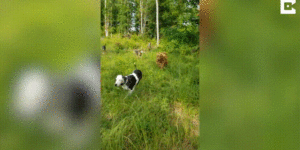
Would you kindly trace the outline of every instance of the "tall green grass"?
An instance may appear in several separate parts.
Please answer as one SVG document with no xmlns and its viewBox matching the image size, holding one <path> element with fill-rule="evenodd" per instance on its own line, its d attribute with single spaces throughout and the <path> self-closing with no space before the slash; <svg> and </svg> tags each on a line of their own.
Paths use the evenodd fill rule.
<svg viewBox="0 0 300 150">
<path fill-rule="evenodd" d="M 107 46 L 107 52 L 103 53 L 101 57 L 101 78 L 102 98 L 101 121 L 101 148 L 106 149 L 196 149 L 198 146 L 197 142 L 199 129 L 198 110 L 199 106 L 198 102 L 199 94 L 199 78 L 197 54 L 183 55 L 176 53 L 168 53 L 168 64 L 164 69 L 160 69 L 156 64 L 156 52 L 163 52 L 163 48 L 158 48 L 148 51 L 139 58 L 133 53 L 132 49 L 140 46 L 144 50 L 150 41 L 154 44 L 153 40 L 148 40 L 142 40 L 134 36 L 131 39 L 114 36 L 102 40 L 102 44 Z M 128 92 L 119 87 L 114 87 L 115 78 L 118 74 L 127 75 L 132 73 L 135 68 L 133 63 L 136 63 L 137 68 L 143 72 L 143 78 L 132 94 L 126 98 Z M 116 43 L 122 43 L 123 47 L 122 49 L 115 48 Z"/>
</svg>

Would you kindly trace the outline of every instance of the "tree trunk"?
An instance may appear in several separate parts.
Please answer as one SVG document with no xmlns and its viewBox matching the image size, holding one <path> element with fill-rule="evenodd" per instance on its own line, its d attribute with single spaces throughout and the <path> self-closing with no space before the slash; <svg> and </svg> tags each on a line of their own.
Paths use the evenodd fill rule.
<svg viewBox="0 0 300 150">
<path fill-rule="evenodd" d="M 143 33 L 145 33 L 146 29 L 146 20 L 147 14 L 146 10 L 147 8 L 146 7 L 148 6 L 143 5 Z M 147 3 L 146 2 L 146 4 L 147 4 Z"/>
<path fill-rule="evenodd" d="M 101 11 L 101 5 L 102 1 L 100 1 L 100 37 L 101 39 L 102 29 L 102 22 L 101 18 L 102 12 L 101 13 L 102 9 Z"/>
<path fill-rule="evenodd" d="M 146 27 L 146 20 L 147 12 L 146 14 L 144 10 L 143 15 L 144 16 L 143 23 L 143 33 L 145 33 Z"/>
<path fill-rule="evenodd" d="M 141 34 L 143 34 L 143 15 L 142 4 L 142 0 L 140 0 L 140 5 L 141 17 L 140 16 L 141 20 L 141 25 L 140 26 Z"/>
<path fill-rule="evenodd" d="M 127 18 L 126 16 L 127 20 L 127 25 L 126 34 L 128 35 L 129 34 L 130 24 L 129 20 L 130 16 L 130 13 L 128 11 L 126 12 Z M 128 0 L 126 0 L 127 9 L 128 8 L 130 8 Z"/>
<path fill-rule="evenodd" d="M 107 6 L 106 8 L 107 5 L 106 0 L 105 1 L 105 12 L 104 10 L 105 14 L 105 36 L 107 37 L 109 35 L 108 32 L 108 27 L 107 14 Z"/>
<path fill-rule="evenodd" d="M 200 32 L 200 25 L 201 21 L 200 14 L 200 0 L 199 2 L 199 11 L 198 9 L 199 13 L 198 12 L 199 20 L 198 28 L 199 34 L 199 52 L 200 50 L 201 43 Z"/>
<path fill-rule="evenodd" d="M 157 31 L 157 46 L 159 46 L 159 13 L 158 0 L 156 0 L 156 17 Z"/>
</svg>

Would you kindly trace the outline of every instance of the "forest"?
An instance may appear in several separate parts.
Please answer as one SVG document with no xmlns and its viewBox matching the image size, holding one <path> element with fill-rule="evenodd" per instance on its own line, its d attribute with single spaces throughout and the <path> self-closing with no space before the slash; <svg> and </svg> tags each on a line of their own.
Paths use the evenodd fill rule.
<svg viewBox="0 0 300 150">
<path fill-rule="evenodd" d="M 200 7 L 199 4 L 199 0 L 160 0 L 159 2 L 154 0 L 103 0 L 101 4 L 101 26 L 102 36 L 108 37 L 113 35 L 111 34 L 119 34 L 123 36 L 128 36 L 133 34 L 152 39 L 157 37 L 157 22 L 159 27 L 159 33 L 160 37 L 169 41 L 175 41 L 181 44 L 189 44 L 190 46 L 194 46 L 199 45 L 199 11 Z M 158 8 L 158 13 L 157 10 L 157 6 Z"/>
<path fill-rule="evenodd" d="M 101 56 L 101 125 L 100 129 L 101 133 L 101 147 L 104 149 L 197 149 L 198 145 L 200 124 L 199 119 L 199 17 L 199 1 L 191 0 L 102 0 L 101 5 L 101 38 L 100 40 L 102 49 Z M 134 64 L 142 71 L 143 77 L 131 95 L 128 96 L 128 92 L 119 87 L 114 86 L 117 75 L 130 75 L 135 69 Z M 160 57 L 166 58 L 163 64 L 158 62 Z"/>
</svg>

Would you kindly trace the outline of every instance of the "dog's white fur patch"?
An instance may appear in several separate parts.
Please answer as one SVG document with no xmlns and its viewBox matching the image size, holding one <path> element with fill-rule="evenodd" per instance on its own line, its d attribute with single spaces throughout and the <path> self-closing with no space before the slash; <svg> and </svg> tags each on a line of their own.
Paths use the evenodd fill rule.
<svg viewBox="0 0 300 150">
<path fill-rule="evenodd" d="M 122 76 L 123 75 L 119 75 L 116 77 L 116 82 L 114 83 L 118 86 L 119 86 L 123 83 L 125 82 Z"/>
</svg>

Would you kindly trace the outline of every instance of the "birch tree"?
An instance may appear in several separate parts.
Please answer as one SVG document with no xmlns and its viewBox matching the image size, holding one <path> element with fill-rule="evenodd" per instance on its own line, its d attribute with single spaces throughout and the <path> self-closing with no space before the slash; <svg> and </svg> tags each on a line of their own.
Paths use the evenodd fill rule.
<svg viewBox="0 0 300 150">
<path fill-rule="evenodd" d="M 143 7 L 142 0 L 140 0 L 140 6 L 141 18 L 140 16 L 141 24 L 140 26 L 141 34 L 145 33 L 143 31 Z"/>
<path fill-rule="evenodd" d="M 108 32 L 108 27 L 107 14 L 107 0 L 105 0 L 105 11 L 104 9 L 105 17 L 105 36 L 107 37 L 109 33 Z"/>
</svg>

